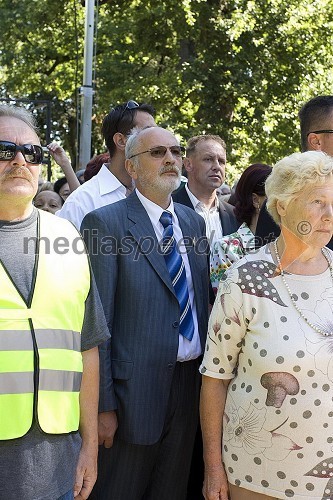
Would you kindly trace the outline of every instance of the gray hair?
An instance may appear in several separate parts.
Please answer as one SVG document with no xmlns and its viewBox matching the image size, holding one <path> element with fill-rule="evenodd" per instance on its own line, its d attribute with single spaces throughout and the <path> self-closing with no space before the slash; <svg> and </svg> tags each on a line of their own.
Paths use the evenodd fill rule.
<svg viewBox="0 0 333 500">
<path fill-rule="evenodd" d="M 270 214 L 276 223 L 279 224 L 281 220 L 277 210 L 277 202 L 282 201 L 288 204 L 301 193 L 304 188 L 311 186 L 324 184 L 327 180 L 333 176 L 333 158 L 325 153 L 320 151 L 308 151 L 301 153 L 295 153 L 282 159 L 275 164 L 271 173 L 268 177 L 265 184 L 265 190 L 267 197 L 267 209 Z"/>
<path fill-rule="evenodd" d="M 127 139 L 125 147 L 125 158 L 128 159 L 133 155 L 139 152 L 138 150 L 138 146 L 139 146 L 141 142 L 141 138 L 140 136 L 142 132 L 150 128 L 156 128 L 151 126 L 148 126 L 143 128 L 139 127 L 134 127 L 131 131 Z M 133 164 L 137 165 L 139 160 L 137 156 L 130 160 L 134 163 Z"/>
<path fill-rule="evenodd" d="M 37 133 L 38 131 L 35 119 L 31 112 L 22 107 L 12 105 L 4 104 L 0 104 L 0 117 L 12 117 L 20 120 L 27 124 L 33 131 Z"/>
<path fill-rule="evenodd" d="M 127 160 L 131 156 L 137 152 L 137 147 L 140 142 L 139 136 L 141 131 L 142 131 L 142 128 L 138 127 L 134 127 L 131 131 L 127 138 L 126 144 L 125 147 L 125 157 Z"/>
</svg>

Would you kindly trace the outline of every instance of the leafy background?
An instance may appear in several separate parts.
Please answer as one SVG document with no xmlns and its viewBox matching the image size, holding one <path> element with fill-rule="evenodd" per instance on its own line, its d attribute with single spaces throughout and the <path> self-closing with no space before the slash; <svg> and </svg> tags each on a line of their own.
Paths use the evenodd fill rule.
<svg viewBox="0 0 333 500">
<path fill-rule="evenodd" d="M 333 5 L 331 0 L 252 0 L 196 0 L 126 1 L 96 0 L 96 21 L 97 31 L 94 64 L 94 92 L 92 155 L 105 151 L 100 132 L 101 121 L 112 106 L 130 99 L 152 103 L 156 109 L 158 123 L 173 130 L 184 141 L 195 134 L 208 133 L 220 134 L 226 141 L 228 152 L 228 182 L 232 182 L 246 166 L 255 161 L 274 163 L 280 158 L 300 149 L 299 128 L 297 114 L 302 104 L 316 95 L 332 93 L 333 44 Z M 82 82 L 85 8 L 83 0 L 0 0 L 0 99 L 51 100 L 52 138 L 60 141 L 76 164 L 78 146 L 79 88 Z M 45 105 L 34 102 L 30 106 L 37 115 L 41 129 L 45 131 Z"/>
</svg>

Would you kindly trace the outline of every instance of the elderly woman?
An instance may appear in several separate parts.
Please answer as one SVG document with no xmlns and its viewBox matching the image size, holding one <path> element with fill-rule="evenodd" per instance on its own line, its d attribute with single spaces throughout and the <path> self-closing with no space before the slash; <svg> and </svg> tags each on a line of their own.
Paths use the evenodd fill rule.
<svg viewBox="0 0 333 500">
<path fill-rule="evenodd" d="M 240 226 L 237 231 L 229 235 L 225 235 L 214 243 L 211 251 L 210 262 L 210 277 L 214 292 L 216 293 L 219 283 L 226 270 L 235 262 L 239 260 L 250 251 L 255 250 L 255 231 L 261 206 L 266 198 L 265 191 L 265 182 L 268 176 L 272 172 L 272 167 L 266 164 L 257 163 L 251 165 L 244 171 L 240 177 L 236 187 L 234 201 L 235 205 L 234 214 Z"/>
<path fill-rule="evenodd" d="M 321 152 L 296 153 L 283 159 L 276 164 L 266 183 L 267 207 L 272 217 L 281 227 L 281 234 L 278 240 L 239 260 L 224 274 L 211 316 L 205 355 L 200 370 L 203 375 L 201 402 L 201 417 L 204 445 L 205 477 L 203 492 L 206 500 L 261 500 L 275 498 L 313 499 L 333 498 L 333 285 L 332 252 L 325 247 L 333 232 L 333 159 Z"/>
</svg>

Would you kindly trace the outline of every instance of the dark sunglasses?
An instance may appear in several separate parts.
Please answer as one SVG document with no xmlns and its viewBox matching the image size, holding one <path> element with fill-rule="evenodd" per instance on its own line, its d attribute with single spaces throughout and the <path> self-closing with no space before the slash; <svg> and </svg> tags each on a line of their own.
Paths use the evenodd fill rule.
<svg viewBox="0 0 333 500">
<path fill-rule="evenodd" d="M 22 153 L 27 163 L 36 164 L 42 163 L 43 159 L 43 151 L 42 147 L 38 145 L 26 144 L 21 146 L 9 141 L 0 141 L 0 161 L 6 161 L 14 159 L 18 151 Z"/>
<path fill-rule="evenodd" d="M 185 148 L 182 146 L 173 146 L 169 147 L 161 146 L 157 146 L 148 150 L 140 152 L 130 156 L 129 159 L 145 153 L 150 153 L 150 155 L 154 158 L 156 158 L 163 159 L 169 149 L 173 157 L 178 158 L 183 157 L 185 153 Z"/>
<path fill-rule="evenodd" d="M 307 137 L 310 133 L 320 134 L 321 133 L 333 133 L 333 130 L 327 129 L 322 129 L 324 130 L 320 130 L 312 131 L 307 133 Z"/>
</svg>

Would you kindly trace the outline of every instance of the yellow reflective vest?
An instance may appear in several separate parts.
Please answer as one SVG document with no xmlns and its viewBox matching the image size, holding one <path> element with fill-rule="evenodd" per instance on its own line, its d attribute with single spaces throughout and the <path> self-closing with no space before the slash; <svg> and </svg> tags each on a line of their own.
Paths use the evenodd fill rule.
<svg viewBox="0 0 333 500">
<path fill-rule="evenodd" d="M 90 289 L 90 272 L 88 259 L 81 238 L 72 224 L 45 212 L 39 210 L 37 247 L 32 290 L 28 304 L 22 297 L 0 261 L 0 440 L 6 440 L 22 437 L 29 431 L 34 418 L 42 431 L 48 434 L 63 434 L 78 430 L 79 422 L 79 394 L 82 375 L 81 334 L 85 308 L 85 301 Z M 36 241 L 32 239 L 23 241 L 25 249 L 34 248 Z"/>
</svg>

